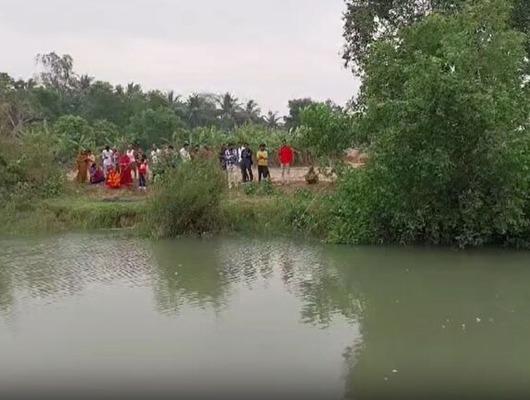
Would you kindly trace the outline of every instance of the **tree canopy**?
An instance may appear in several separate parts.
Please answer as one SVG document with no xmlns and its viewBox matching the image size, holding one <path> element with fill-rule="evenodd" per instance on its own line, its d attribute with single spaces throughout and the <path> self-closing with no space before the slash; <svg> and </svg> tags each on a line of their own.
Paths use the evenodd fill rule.
<svg viewBox="0 0 530 400">
<path fill-rule="evenodd" d="M 528 89 L 523 86 L 522 70 L 525 63 L 525 35 L 512 28 L 510 4 L 503 0 L 486 0 L 465 6 L 461 12 L 453 14 L 433 13 L 415 24 L 398 30 L 396 38 L 378 40 L 371 48 L 364 62 L 365 76 L 362 96 L 365 110 L 360 122 L 361 129 L 372 137 L 371 158 L 365 171 L 353 172 L 345 177 L 338 197 L 336 233 L 338 240 L 368 242 L 434 243 L 468 245 L 528 240 L 530 203 L 529 194 L 530 146 Z"/>
<path fill-rule="evenodd" d="M 399 38 L 398 32 L 401 28 L 409 26 L 420 21 L 432 13 L 438 13 L 450 15 L 460 11 L 465 6 L 476 1 L 456 0 L 360 0 L 345 0 L 346 6 L 346 11 L 343 18 L 345 43 L 343 51 L 343 58 L 347 66 L 351 67 L 355 73 L 360 73 L 372 45 L 379 39 L 389 40 Z M 516 0 L 510 2 L 509 21 L 510 26 L 519 31 L 528 34 L 530 33 L 530 2 L 526 0 Z M 527 36 L 524 45 L 528 56 L 530 56 L 530 41 Z M 526 74 L 530 71 L 527 63 Z"/>
</svg>

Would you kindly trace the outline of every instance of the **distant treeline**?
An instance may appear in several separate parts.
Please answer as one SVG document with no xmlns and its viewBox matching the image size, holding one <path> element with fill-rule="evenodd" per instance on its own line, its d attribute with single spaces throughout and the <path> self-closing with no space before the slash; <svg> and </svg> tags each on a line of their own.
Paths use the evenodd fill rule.
<svg viewBox="0 0 530 400">
<path fill-rule="evenodd" d="M 193 130 L 213 130 L 223 133 L 231 133 L 243 126 L 252 125 L 261 130 L 278 130 L 287 132 L 300 126 L 301 109 L 316 103 L 309 98 L 293 99 L 288 102 L 289 114 L 281 117 L 277 112 L 269 111 L 264 114 L 255 100 L 242 101 L 230 93 L 220 94 L 199 93 L 184 97 L 178 95 L 173 91 L 165 92 L 158 90 L 144 91 L 138 83 L 115 86 L 87 75 L 79 75 L 74 70 L 74 59 L 68 55 L 60 55 L 53 53 L 37 55 L 36 60 L 41 72 L 33 78 L 26 80 L 16 79 L 5 73 L 0 73 L 0 133 L 6 136 L 16 136 L 38 124 L 46 123 L 50 127 L 62 119 L 58 129 L 70 131 L 68 137 L 72 146 L 78 148 L 125 142 L 133 142 L 145 146 L 172 141 L 175 134 L 188 137 Z M 328 100 L 327 105 L 339 108 Z"/>
</svg>

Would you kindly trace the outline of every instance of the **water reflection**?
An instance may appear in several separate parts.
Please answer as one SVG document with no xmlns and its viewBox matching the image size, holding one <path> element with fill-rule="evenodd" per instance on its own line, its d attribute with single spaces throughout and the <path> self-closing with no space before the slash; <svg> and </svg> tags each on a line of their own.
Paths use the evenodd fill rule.
<svg viewBox="0 0 530 400">
<path fill-rule="evenodd" d="M 65 237 L 10 239 L 2 239 L 0 250 L 0 311 L 7 313 L 14 312 L 17 300 L 22 301 L 30 299 L 52 302 L 62 297 L 75 295 L 90 285 L 112 285 L 118 281 L 130 286 L 145 285 L 151 269 L 148 253 L 143 242 L 130 239 L 121 239 L 110 236 L 72 235 Z"/>
<path fill-rule="evenodd" d="M 468 252 L 453 252 L 449 250 L 327 248 L 325 261 L 337 271 L 343 286 L 362 293 L 363 299 L 361 331 L 363 341 L 345 354 L 349 369 L 346 394 L 348 398 L 405 398 L 412 393 L 422 398 L 524 398 L 529 392 L 528 378 L 530 374 L 530 343 L 527 338 L 530 333 L 530 294 L 527 283 L 530 277 L 529 253 L 487 250 Z"/>
<path fill-rule="evenodd" d="M 211 360 L 237 358 L 251 364 L 257 363 L 272 375 L 279 362 L 292 362 L 291 370 L 301 366 L 288 354 L 298 345 L 297 357 L 308 356 L 304 366 L 316 368 L 326 362 L 344 371 L 339 393 L 346 398 L 398 398 L 411 393 L 431 398 L 451 398 L 457 393 L 459 398 L 482 396 L 520 397 L 527 392 L 530 373 L 530 291 L 526 288 L 530 275 L 529 253 L 487 251 L 462 253 L 443 250 L 348 248 L 295 243 L 281 240 L 189 239 L 151 243 L 131 239 L 97 235 L 69 235 L 42 239 L 3 239 L 0 248 L 0 314 L 12 319 L 28 310 L 35 303 L 59 303 L 66 297 L 81 295 L 89 289 L 104 287 L 117 292 L 121 287 L 142 289 L 130 296 L 136 307 L 129 316 L 120 314 L 123 321 L 150 320 L 152 325 L 150 333 L 166 337 L 157 351 L 179 351 L 174 358 L 205 365 L 212 364 L 212 376 L 224 368 Z M 333 354 L 312 353 L 330 339 L 340 344 L 339 363 Z M 172 323 L 177 324 L 181 342 L 195 348 L 184 355 L 176 348 Z M 196 310 L 215 312 L 220 321 L 205 319 Z M 168 355 L 172 369 L 186 370 L 188 364 L 174 365 L 176 361 Z M 299 376 L 299 382 L 318 382 L 317 377 Z M 254 367 L 242 368 L 240 364 L 234 371 L 252 373 Z M 151 300 L 147 305 L 138 300 L 146 292 Z M 210 325 L 201 333 L 194 328 L 206 322 Z M 142 307 L 151 307 L 161 319 L 149 314 Z M 310 329 L 324 332 L 323 337 Z"/>
</svg>

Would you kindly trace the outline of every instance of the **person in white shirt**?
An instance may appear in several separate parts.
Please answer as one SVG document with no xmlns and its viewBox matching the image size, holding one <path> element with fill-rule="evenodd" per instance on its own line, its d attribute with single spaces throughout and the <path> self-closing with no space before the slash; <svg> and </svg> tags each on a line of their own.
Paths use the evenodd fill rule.
<svg viewBox="0 0 530 400">
<path fill-rule="evenodd" d="M 152 146 L 151 154 L 150 152 L 151 158 L 151 160 L 152 164 L 156 164 L 158 163 L 161 152 L 161 151 L 154 143 Z"/>
<path fill-rule="evenodd" d="M 245 149 L 246 149 L 244 144 L 237 149 L 238 155 L 238 162 L 241 166 L 242 160 L 242 154 Z"/>
<path fill-rule="evenodd" d="M 190 161 L 191 160 L 191 156 L 188 149 L 189 148 L 189 144 L 187 143 L 186 142 L 182 148 L 181 148 L 179 152 L 181 157 L 184 162 Z"/>
<path fill-rule="evenodd" d="M 105 177 L 106 178 L 110 169 L 111 167 L 112 169 L 113 161 L 113 153 L 109 146 L 106 146 L 104 150 L 103 149 L 101 157 L 102 159 L 103 169 Z"/>
<path fill-rule="evenodd" d="M 136 152 L 133 147 L 132 145 L 129 145 L 126 153 L 130 161 L 131 169 L 131 174 L 133 178 L 133 179 L 137 179 L 137 173 L 136 156 Z"/>
</svg>

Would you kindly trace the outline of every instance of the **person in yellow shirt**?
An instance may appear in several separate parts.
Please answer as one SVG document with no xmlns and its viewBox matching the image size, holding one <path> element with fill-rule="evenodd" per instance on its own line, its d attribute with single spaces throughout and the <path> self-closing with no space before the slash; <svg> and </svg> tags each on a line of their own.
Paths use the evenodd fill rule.
<svg viewBox="0 0 530 400">
<path fill-rule="evenodd" d="M 269 178 L 268 159 L 268 152 L 264 143 L 259 146 L 259 150 L 256 154 L 258 169 L 258 180 L 260 183 L 263 179 L 268 180 Z"/>
</svg>

